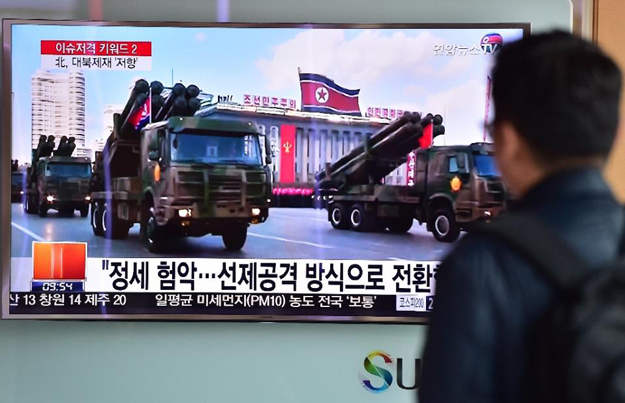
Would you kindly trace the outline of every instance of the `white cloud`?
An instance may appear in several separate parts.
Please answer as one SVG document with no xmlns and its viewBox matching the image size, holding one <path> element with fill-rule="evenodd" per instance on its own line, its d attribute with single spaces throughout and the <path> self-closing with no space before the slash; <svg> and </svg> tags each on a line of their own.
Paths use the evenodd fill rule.
<svg viewBox="0 0 625 403">
<path fill-rule="evenodd" d="M 312 72 L 325 75 L 348 88 L 360 88 L 377 81 L 389 74 L 401 76 L 418 76 L 433 75 L 438 72 L 429 63 L 434 56 L 433 45 L 446 42 L 426 31 L 417 36 L 409 36 L 401 32 L 386 37 L 381 30 L 365 30 L 353 39 L 346 39 L 344 30 L 308 30 L 277 46 L 272 49 L 273 54 L 270 59 L 260 59 L 255 63 L 266 80 L 267 90 L 277 91 L 298 85 L 297 67 L 301 67 L 304 72 Z"/>
<path fill-rule="evenodd" d="M 439 74 L 440 77 L 448 77 L 452 76 L 457 75 L 471 68 L 474 62 L 475 58 L 470 56 L 457 56 L 455 57 L 449 57 L 450 61 L 441 70 Z"/>
<path fill-rule="evenodd" d="M 443 115 L 446 134 L 440 138 L 435 139 L 437 144 L 467 144 L 482 141 L 483 131 L 481 119 L 485 113 L 486 89 L 486 84 L 474 79 L 451 89 L 429 96 L 426 101 L 425 110 L 431 113 Z"/>
<path fill-rule="evenodd" d="M 404 96 L 414 97 L 418 97 L 427 94 L 427 88 L 424 86 L 415 84 L 411 84 L 406 87 L 403 92 Z"/>
<path fill-rule="evenodd" d="M 128 85 L 129 90 L 133 90 L 131 89 L 134 88 L 136 82 L 141 79 L 148 80 L 144 77 L 146 76 L 140 76 L 136 75 L 138 76 L 134 76 L 130 81 Z"/>
</svg>

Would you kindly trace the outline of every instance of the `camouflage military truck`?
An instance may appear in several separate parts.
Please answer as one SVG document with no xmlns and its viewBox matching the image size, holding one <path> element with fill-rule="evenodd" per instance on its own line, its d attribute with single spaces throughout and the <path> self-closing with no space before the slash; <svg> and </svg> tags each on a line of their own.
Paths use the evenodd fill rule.
<svg viewBox="0 0 625 403">
<path fill-rule="evenodd" d="M 72 152 L 75 148 L 74 139 L 62 137 L 57 150 L 52 151 L 54 147 L 54 136 L 41 136 L 38 148 L 33 151 L 33 162 L 26 174 L 26 188 L 23 200 L 24 211 L 28 214 L 37 214 L 41 217 L 46 217 L 48 210 L 56 210 L 62 214 L 71 215 L 76 210 L 80 211 L 81 217 L 87 217 L 89 210 L 89 183 L 91 175 L 91 160 L 86 157 L 71 157 Z"/>
<path fill-rule="evenodd" d="M 151 252 L 160 252 L 170 238 L 188 236 L 199 237 L 209 234 L 221 236 L 227 250 L 239 250 L 245 245 L 248 225 L 261 223 L 267 220 L 271 186 L 270 156 L 263 160 L 260 141 L 261 133 L 254 122 L 175 116 L 162 121 L 149 124 L 140 131 L 138 138 L 125 138 L 114 132 L 102 152 L 96 159 L 92 181 L 91 223 L 94 234 L 111 238 L 125 238 L 133 224 L 139 223 L 144 244 Z M 270 149 L 265 137 L 265 150 Z M 121 127 L 118 121 L 113 127 Z M 115 119 L 121 120 L 117 113 Z"/>
<path fill-rule="evenodd" d="M 420 224 L 426 223 L 428 231 L 432 232 L 437 240 L 445 242 L 454 242 L 462 230 L 470 230 L 472 225 L 481 220 L 489 220 L 499 215 L 505 206 L 505 189 L 495 165 L 492 144 L 484 143 L 475 143 L 467 146 L 441 146 L 417 151 L 415 184 L 411 192 L 419 197 L 420 202 L 416 204 L 416 218 Z"/>
<path fill-rule="evenodd" d="M 11 203 L 22 202 L 23 195 L 26 188 L 26 170 L 19 170 L 17 160 L 14 161 L 12 161 L 11 168 Z"/>
<path fill-rule="evenodd" d="M 425 223 L 436 239 L 443 242 L 454 242 L 462 230 L 467 230 L 478 220 L 487 220 L 498 215 L 504 207 L 504 189 L 494 165 L 492 148 L 489 144 L 478 143 L 467 146 L 450 146 L 430 147 L 433 138 L 444 133 L 442 118 L 428 116 L 420 121 L 409 114 L 407 118 L 399 119 L 366 140 L 363 146 L 355 149 L 349 154 L 327 168 L 325 172 L 317 174 L 318 185 L 324 194 L 332 196 L 328 206 L 328 219 L 334 228 L 361 231 L 388 230 L 395 233 L 402 233 L 410 230 L 415 219 L 421 224 Z M 408 153 L 417 148 L 414 184 L 410 186 L 393 186 L 383 184 L 384 177 L 406 162 Z M 432 124 L 430 140 L 422 142 L 424 129 Z M 421 148 L 425 143 L 428 148 Z"/>
</svg>

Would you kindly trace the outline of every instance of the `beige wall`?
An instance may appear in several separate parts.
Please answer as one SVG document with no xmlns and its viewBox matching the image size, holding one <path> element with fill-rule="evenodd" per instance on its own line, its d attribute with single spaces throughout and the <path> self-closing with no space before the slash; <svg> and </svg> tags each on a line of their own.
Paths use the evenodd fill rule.
<svg viewBox="0 0 625 403">
<path fill-rule="evenodd" d="M 595 0 L 595 30 L 594 35 L 599 44 L 617 60 L 625 73 L 625 46 L 622 45 L 625 38 L 625 1 L 621 0 Z M 621 128 L 615 149 L 612 155 L 607 171 L 607 177 L 621 201 L 625 202 L 625 89 L 623 90 L 623 100 L 621 106 Z"/>
</svg>

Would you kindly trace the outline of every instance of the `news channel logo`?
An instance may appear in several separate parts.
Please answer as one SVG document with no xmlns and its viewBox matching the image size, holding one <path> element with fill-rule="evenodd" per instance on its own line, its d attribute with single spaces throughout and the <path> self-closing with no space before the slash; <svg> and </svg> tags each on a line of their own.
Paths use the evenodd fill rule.
<svg viewBox="0 0 625 403">
<path fill-rule="evenodd" d="M 480 45 L 483 51 L 488 54 L 492 54 L 496 52 L 502 46 L 504 42 L 503 38 L 500 34 L 496 33 L 489 33 L 482 38 Z"/>
<path fill-rule="evenodd" d="M 404 381 L 404 358 L 399 358 L 395 359 L 389 353 L 379 350 L 374 350 L 365 357 L 363 365 L 367 375 L 360 372 L 358 374 L 360 382 L 364 389 L 371 393 L 378 394 L 386 391 L 393 385 L 394 379 L 394 373 L 397 378 L 397 385 L 400 389 L 409 390 L 415 390 L 420 386 L 421 372 L 421 359 L 414 359 L 414 380 L 412 386 L 406 385 Z"/>
</svg>

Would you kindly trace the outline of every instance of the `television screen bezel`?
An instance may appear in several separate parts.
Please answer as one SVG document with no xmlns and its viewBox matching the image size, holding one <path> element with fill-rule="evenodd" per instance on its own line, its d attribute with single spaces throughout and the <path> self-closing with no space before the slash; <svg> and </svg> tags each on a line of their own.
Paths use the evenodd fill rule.
<svg viewBox="0 0 625 403">
<path fill-rule="evenodd" d="M 494 29 L 522 29 L 524 39 L 531 34 L 531 23 L 524 22 L 506 23 L 286 23 L 196 22 L 144 21 L 96 21 L 21 19 L 2 19 L 3 46 L 2 53 L 2 105 L 1 112 L 2 124 L 0 178 L 1 201 L 0 228 L 4 229 L 1 244 L 1 280 L 2 284 L 1 309 L 1 319 L 32 320 L 96 320 L 153 321 L 202 321 L 225 322 L 257 322 L 364 323 L 423 324 L 428 322 L 428 317 L 337 316 L 279 315 L 250 315 L 156 314 L 75 314 L 9 314 L 11 261 L 11 224 L 10 165 L 4 161 L 11 161 L 12 142 L 11 123 L 12 115 L 12 46 L 12 26 L 17 25 L 52 25 L 97 27 L 116 26 L 120 27 L 205 28 L 285 28 L 308 29 Z"/>
</svg>

